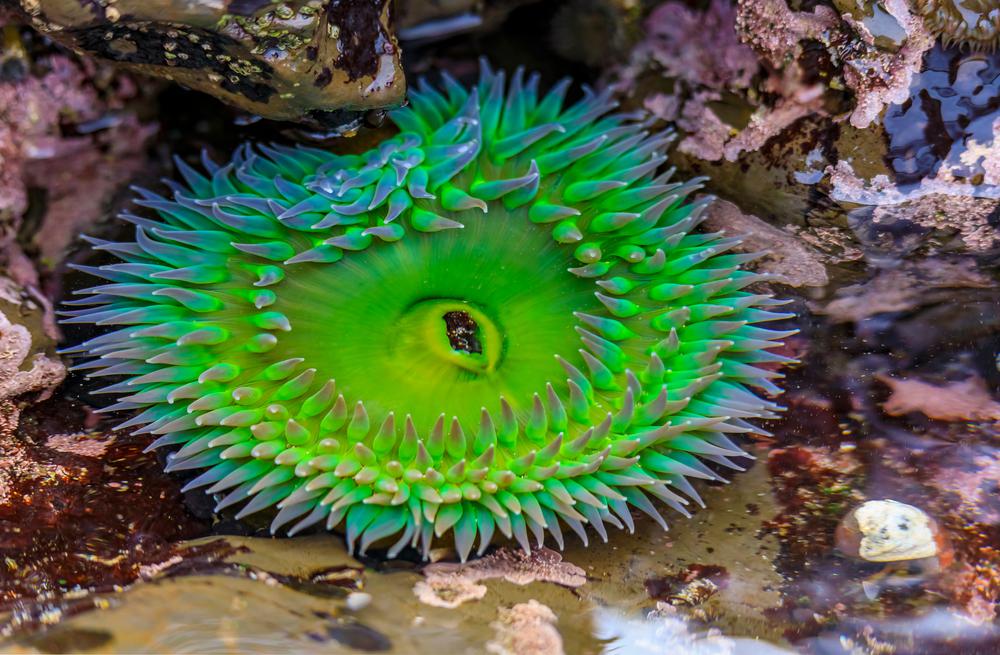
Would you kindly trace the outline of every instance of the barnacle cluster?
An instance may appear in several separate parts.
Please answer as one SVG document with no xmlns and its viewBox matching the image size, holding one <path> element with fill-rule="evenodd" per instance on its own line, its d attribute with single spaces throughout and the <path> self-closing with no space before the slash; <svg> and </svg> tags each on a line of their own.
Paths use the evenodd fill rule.
<svg viewBox="0 0 1000 655">
<path fill-rule="evenodd" d="M 102 391 L 125 396 L 106 409 L 135 412 L 122 426 L 158 436 L 150 448 L 170 448 L 168 471 L 200 471 L 186 487 L 220 495 L 217 510 L 243 503 L 239 517 L 276 506 L 272 531 L 344 526 L 351 549 L 393 536 L 390 557 L 410 543 L 427 553 L 434 538 L 451 531 L 461 559 L 488 546 L 497 530 L 529 550 L 549 533 L 560 547 L 566 527 L 587 541 L 586 524 L 606 539 L 606 524 L 633 528 L 632 507 L 666 525 L 653 499 L 686 514 L 688 501 L 702 502 L 689 479 L 721 480 L 709 463 L 737 469 L 744 453 L 731 436 L 760 431 L 747 420 L 774 416 L 778 407 L 749 388 L 777 394 L 774 365 L 788 360 L 770 351 L 789 333 L 758 325 L 791 316 L 771 309 L 782 302 L 747 289 L 765 277 L 739 268 L 755 255 L 730 252 L 740 239 L 695 231 L 708 200 L 685 202 L 699 182 L 678 183 L 662 170 L 670 135 L 651 134 L 638 116 L 615 113 L 610 94 L 586 91 L 583 100 L 564 108 L 565 81 L 541 96 L 538 77 L 490 71 L 485 65 L 478 84 L 469 90 L 445 76 L 442 91 L 425 85 L 391 116 L 400 132 L 362 155 L 340 155 L 307 147 L 244 146 L 222 167 L 205 159 L 202 173 L 178 161 L 186 184 L 171 183 L 171 198 L 143 190 L 137 204 L 155 211 L 159 218 L 125 215 L 136 226 L 134 243 L 89 239 L 95 249 L 115 254 L 124 262 L 84 269 L 109 282 L 84 291 L 65 321 L 110 326 L 113 330 L 69 350 L 90 356 L 90 375 L 121 378 Z"/>
<path fill-rule="evenodd" d="M 64 45 L 140 73 L 163 77 L 212 95 L 239 108 L 267 118 L 349 129 L 359 122 L 360 112 L 400 104 L 405 93 L 405 81 L 401 68 L 399 47 L 392 29 L 392 9 L 388 0 L 353 2 L 325 0 L 210 0 L 105 0 L 85 2 L 78 0 L 20 0 L 10 3 L 35 29 Z"/>
</svg>

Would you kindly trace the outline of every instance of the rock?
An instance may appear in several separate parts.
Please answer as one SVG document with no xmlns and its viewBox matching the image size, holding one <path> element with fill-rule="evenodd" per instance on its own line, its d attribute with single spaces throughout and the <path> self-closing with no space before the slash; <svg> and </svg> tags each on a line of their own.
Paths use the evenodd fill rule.
<svg viewBox="0 0 1000 655">
<path fill-rule="evenodd" d="M 948 259 L 941 257 L 935 257 L 930 259 L 904 263 L 897 267 L 877 271 L 869 280 L 837 289 L 833 297 L 825 306 L 817 308 L 817 313 L 823 314 L 836 323 L 857 323 L 881 314 L 909 312 L 922 306 L 943 302 L 954 302 L 961 289 L 991 289 L 996 285 L 989 276 L 980 271 L 975 262 L 969 259 Z"/>
<path fill-rule="evenodd" d="M 739 249 L 752 252 L 758 251 L 767 253 L 754 264 L 757 271 L 775 275 L 776 281 L 796 287 L 825 287 L 829 280 L 823 260 L 820 254 L 794 234 L 770 224 L 753 215 L 744 213 L 733 203 L 723 200 L 716 200 L 709 208 L 703 226 L 709 230 L 725 230 L 728 234 L 744 237 Z"/>
<path fill-rule="evenodd" d="M 13 433 L 17 428 L 20 411 L 19 401 L 29 394 L 37 394 L 42 398 L 47 397 L 66 375 L 65 365 L 53 354 L 54 342 L 45 334 L 43 308 L 23 296 L 18 287 L 4 277 L 0 277 L 0 432 Z"/>
<path fill-rule="evenodd" d="M 327 129 L 354 125 L 364 111 L 398 105 L 405 96 L 405 81 L 401 67 L 400 50 L 391 26 L 391 8 L 388 0 L 289 0 L 282 2 L 254 0 L 118 0 L 113 3 L 81 3 L 77 0 L 20 0 L 15 4 L 34 28 L 66 46 L 104 60 L 115 62 L 134 72 L 163 77 L 214 96 L 245 111 L 270 119 L 311 123 Z"/>
<path fill-rule="evenodd" d="M 54 269 L 72 242 L 83 232 L 102 219 L 120 191 L 139 175 L 152 172 L 147 146 L 157 132 L 156 122 L 140 120 L 138 103 L 152 98 L 154 92 L 140 88 L 130 76 L 114 73 L 110 67 L 65 54 L 57 46 L 40 44 L 25 30 L 9 24 L 4 28 L 6 36 L 0 56 L 7 56 L 6 72 L 16 60 L 18 74 L 0 74 L 0 260 L 6 267 L 5 274 L 24 288 L 40 288 L 38 269 Z"/>
<path fill-rule="evenodd" d="M 914 412 L 919 412 L 933 419 L 945 421 L 991 421 L 1000 422 L 1000 403 L 990 394 L 983 379 L 975 376 L 959 381 L 938 385 L 917 379 L 899 379 L 880 374 L 879 379 L 890 387 L 892 394 L 883 406 L 886 413 L 892 416 L 899 416 Z"/>
<path fill-rule="evenodd" d="M 922 559 L 934 557 L 944 550 L 944 537 L 934 520 L 919 508 L 892 500 L 886 499 L 865 502 L 848 513 L 836 530 L 836 544 L 839 551 L 846 555 L 872 562 L 892 562 Z"/>
<path fill-rule="evenodd" d="M 502 548 L 489 555 L 465 564 L 444 562 L 431 564 L 423 568 L 425 579 L 416 584 L 413 591 L 421 601 L 432 606 L 454 608 L 469 600 L 479 600 L 485 596 L 487 589 L 480 582 L 491 579 L 501 579 L 517 585 L 525 585 L 538 581 L 552 582 L 567 587 L 579 587 L 586 583 L 586 575 L 583 569 L 571 563 L 563 561 L 559 553 L 543 547 L 526 554 L 520 550 Z"/>
<path fill-rule="evenodd" d="M 353 611 L 359 611 L 370 605 L 373 601 L 371 594 L 364 592 L 350 592 L 344 601 L 348 610 Z"/>
</svg>

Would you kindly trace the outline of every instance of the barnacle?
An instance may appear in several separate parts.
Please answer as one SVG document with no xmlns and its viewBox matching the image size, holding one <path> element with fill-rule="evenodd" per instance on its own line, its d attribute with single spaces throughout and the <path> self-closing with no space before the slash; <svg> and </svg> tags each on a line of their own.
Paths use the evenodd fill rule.
<svg viewBox="0 0 1000 655">
<path fill-rule="evenodd" d="M 217 510 L 244 502 L 239 518 L 276 505 L 272 531 L 344 526 L 351 549 L 394 536 L 390 557 L 409 543 L 428 551 L 434 537 L 450 531 L 463 561 L 477 539 L 482 553 L 498 530 L 527 549 L 549 534 L 562 547 L 565 526 L 587 541 L 586 524 L 606 539 L 606 523 L 633 528 L 632 506 L 666 526 L 652 498 L 686 514 L 687 498 L 702 502 L 689 479 L 722 479 L 706 462 L 739 469 L 732 458 L 747 456 L 730 436 L 757 430 L 747 419 L 773 417 L 778 406 L 753 394 L 749 386 L 776 394 L 774 363 L 787 360 L 769 351 L 787 334 L 756 325 L 791 316 L 770 309 L 782 302 L 746 289 L 764 276 L 739 269 L 753 255 L 728 252 L 740 239 L 693 232 L 708 201 L 684 202 L 699 183 L 674 183 L 661 171 L 670 135 L 650 134 L 636 116 L 615 113 L 611 96 L 587 91 L 582 100 L 564 109 L 565 81 L 540 97 L 537 78 L 493 72 L 486 65 L 477 85 L 469 91 L 445 76 L 442 91 L 424 85 L 392 117 L 400 132 L 363 155 L 339 155 L 307 147 L 243 146 L 224 167 L 205 160 L 203 174 L 178 161 L 186 185 L 172 183 L 172 199 L 143 190 L 137 204 L 156 211 L 158 219 L 125 214 L 136 226 L 134 243 L 90 240 L 95 249 L 117 254 L 124 262 L 86 269 L 110 282 L 87 290 L 66 321 L 117 327 L 70 350 L 96 357 L 82 366 L 93 376 L 124 376 L 102 391 L 125 396 L 106 409 L 137 412 L 121 426 L 158 436 L 150 448 L 173 447 L 168 471 L 201 471 L 187 486 L 222 495 Z"/>
</svg>

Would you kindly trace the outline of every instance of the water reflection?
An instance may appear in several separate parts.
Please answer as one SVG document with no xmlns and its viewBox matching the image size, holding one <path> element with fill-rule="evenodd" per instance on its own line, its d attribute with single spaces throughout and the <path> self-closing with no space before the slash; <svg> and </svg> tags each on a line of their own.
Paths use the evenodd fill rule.
<svg viewBox="0 0 1000 655">
<path fill-rule="evenodd" d="M 753 639 L 727 637 L 716 629 L 703 630 L 694 626 L 671 607 L 661 603 L 658 608 L 644 616 L 627 614 L 615 609 L 605 607 L 595 609 L 593 615 L 596 637 L 607 642 L 603 652 L 608 655 L 790 655 L 795 652 L 769 643 Z"/>
<path fill-rule="evenodd" d="M 1000 629 L 994 624 L 975 622 L 965 616 L 943 608 L 935 608 L 922 615 L 897 620 L 875 621 L 856 619 L 846 619 L 844 624 L 863 623 L 866 627 L 861 635 L 847 636 L 843 630 L 831 631 L 801 645 L 816 653 L 862 653 L 879 652 L 891 643 L 898 652 L 936 652 L 935 648 L 945 644 L 956 653 L 1000 653 Z"/>
</svg>

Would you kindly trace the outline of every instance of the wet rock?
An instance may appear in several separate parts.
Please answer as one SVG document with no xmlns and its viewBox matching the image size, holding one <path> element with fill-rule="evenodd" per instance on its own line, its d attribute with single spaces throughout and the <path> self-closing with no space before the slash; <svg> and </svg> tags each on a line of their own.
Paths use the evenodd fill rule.
<svg viewBox="0 0 1000 655">
<path fill-rule="evenodd" d="M 909 312 L 920 307 L 954 300 L 958 291 L 965 289 L 992 289 L 995 284 L 991 278 L 977 267 L 974 260 L 935 258 L 928 260 L 907 262 L 896 267 L 876 271 L 871 278 L 858 284 L 843 286 L 835 291 L 834 296 L 826 305 L 817 308 L 818 312 L 827 316 L 834 322 L 849 322 L 858 323 L 877 315 Z"/>
<path fill-rule="evenodd" d="M 942 192 L 899 198 L 890 188 L 868 196 L 872 202 L 881 203 L 853 210 L 849 218 L 850 223 L 867 250 L 881 257 L 894 259 L 915 252 L 919 254 L 944 254 L 963 251 L 975 254 L 986 253 L 1000 246 L 1000 230 L 997 225 L 1000 202 L 989 198 L 978 198 L 971 195 L 960 195 L 960 189 L 940 186 Z M 832 180 L 843 180 L 840 172 L 848 167 L 839 164 Z"/>
<path fill-rule="evenodd" d="M 351 129 L 364 111 L 398 105 L 406 94 L 399 47 L 392 29 L 392 13 L 389 0 L 290 0 L 283 2 L 140 0 L 119 0 L 113 3 L 80 3 L 75 0 L 19 0 L 18 6 L 34 28 L 65 45 L 136 72 L 162 77 L 210 94 L 245 111 L 271 119 L 311 123 L 321 127 Z"/>
<path fill-rule="evenodd" d="M 889 143 L 888 158 L 899 184 L 904 187 L 918 183 L 924 178 L 933 178 L 942 168 L 950 171 L 956 180 L 976 184 L 995 185 L 1000 183 L 995 167 L 998 157 L 995 133 L 1000 127 L 995 120 L 1000 104 L 1000 57 L 995 53 L 964 52 L 957 49 L 948 50 L 938 47 L 928 53 L 922 70 L 915 76 L 906 96 L 887 111 L 884 120 Z"/>
<path fill-rule="evenodd" d="M 773 224 L 795 226 L 800 240 L 807 240 L 831 261 L 851 261 L 858 258 L 849 233 L 814 188 L 832 155 L 828 144 L 835 143 L 841 126 L 829 124 L 827 117 L 849 106 L 843 92 L 829 89 L 827 68 L 810 59 L 815 49 L 803 50 L 794 37 L 783 40 L 789 52 L 771 57 L 754 50 L 754 39 L 777 33 L 777 23 L 741 28 L 740 16 L 758 10 L 767 14 L 769 3 L 733 3 L 717 0 L 700 12 L 679 1 L 661 3 L 647 19 L 648 37 L 634 49 L 628 65 L 615 71 L 610 80 L 631 106 L 641 106 L 659 119 L 678 128 L 680 135 L 673 162 L 689 175 L 708 175 L 708 189 L 738 203 L 741 209 Z M 826 6 L 817 10 L 817 30 L 836 17 Z"/>
<path fill-rule="evenodd" d="M 390 639 L 380 632 L 371 627 L 361 623 L 341 618 L 330 617 L 327 615 L 320 618 L 327 618 L 330 623 L 326 626 L 325 634 L 315 632 L 308 634 L 312 639 L 320 642 L 332 640 L 357 651 L 364 652 L 384 652 L 392 649 L 392 643 Z"/>
<path fill-rule="evenodd" d="M 467 602 L 480 600 L 486 596 L 487 586 L 459 577 L 444 578 L 434 577 L 417 583 L 412 591 L 421 602 L 430 606 L 453 609 Z"/>
<path fill-rule="evenodd" d="M 995 119 L 1000 105 L 1000 54 L 943 49 L 940 45 L 927 53 L 922 71 L 914 77 L 906 99 L 885 111 L 882 131 L 886 147 L 876 147 L 870 156 L 845 158 L 826 167 L 830 197 L 850 208 L 854 229 L 867 247 L 880 248 L 872 239 L 889 232 L 907 236 L 904 253 L 921 246 L 930 252 L 947 251 L 989 252 L 1000 245 L 997 217 L 1000 210 L 1000 141 L 996 136 L 1000 125 Z"/>
<path fill-rule="evenodd" d="M 840 17 L 828 7 L 818 6 L 810 13 L 792 11 L 784 0 L 765 0 L 741 3 L 737 23 L 740 34 L 775 67 L 783 67 L 800 59 L 808 41 L 821 43 L 828 51 L 840 82 L 853 92 L 854 106 L 849 117 L 853 127 L 865 128 L 873 122 L 887 104 L 902 102 L 907 96 L 912 76 L 919 71 L 923 54 L 933 45 L 933 40 L 919 16 L 912 12 L 905 0 L 886 0 L 883 4 L 883 14 L 892 20 L 897 30 L 876 35 L 867 21 L 855 19 L 849 12 Z"/>
<path fill-rule="evenodd" d="M 67 407 L 64 401 L 55 397 L 24 412 L 18 432 L 0 431 L 0 556 L 5 560 L 6 574 L 0 577 L 0 611 L 21 606 L 23 613 L 9 620 L 15 623 L 0 627 L 0 632 L 39 621 L 49 610 L 35 612 L 39 608 L 51 606 L 51 612 L 90 610 L 95 600 L 84 598 L 89 592 L 105 592 L 124 586 L 145 575 L 152 575 L 162 563 L 177 555 L 172 542 L 203 533 L 205 527 L 188 516 L 181 505 L 178 483 L 164 474 L 154 455 L 144 454 L 145 442 L 132 436 L 110 440 L 104 432 L 83 430 L 60 434 L 56 431 L 82 423 L 84 414 L 79 407 Z"/>
<path fill-rule="evenodd" d="M 641 77 L 649 67 L 654 66 L 665 75 L 718 92 L 746 88 L 759 70 L 757 58 L 749 47 L 741 43 L 733 27 L 735 23 L 735 6 L 723 0 L 713 0 L 706 11 L 697 11 L 680 2 L 672 1 L 659 4 L 644 21 L 645 37 L 633 50 L 629 64 L 620 74 L 617 84 L 625 89 L 641 82 Z"/>
<path fill-rule="evenodd" d="M 683 609 L 664 602 L 657 602 L 655 608 L 641 617 L 625 616 L 613 608 L 600 608 L 597 612 L 600 635 L 609 640 L 613 637 L 614 648 L 630 655 L 661 655 L 665 653 L 681 653 L 695 655 L 791 655 L 791 651 L 759 639 L 730 636 L 717 627 L 707 629 L 686 615 Z"/>
<path fill-rule="evenodd" d="M 679 2 L 664 2 L 649 15 L 647 38 L 634 49 L 629 65 L 616 71 L 611 80 L 631 105 L 640 105 L 664 121 L 677 127 L 681 135 L 673 161 L 688 174 L 709 175 L 708 188 L 769 223 L 794 230 L 795 236 L 824 255 L 826 264 L 842 268 L 827 274 L 856 276 L 862 256 L 871 250 L 887 260 L 914 252 L 990 252 L 1000 244 L 997 227 L 996 133 L 993 123 L 999 100 L 995 53 L 949 50 L 935 45 L 918 15 L 904 2 L 839 2 L 836 10 L 822 3 L 805 5 L 808 11 L 794 10 L 802 3 L 768 0 L 733 4 L 717 2 L 700 13 Z M 905 244 L 884 245 L 888 234 Z"/>
<path fill-rule="evenodd" d="M 351 592 L 346 599 L 346 607 L 351 611 L 358 611 L 363 609 L 371 604 L 372 600 L 372 595 L 364 592 Z"/>
<path fill-rule="evenodd" d="M 66 368 L 54 353 L 54 343 L 50 335 L 45 332 L 44 309 L 30 299 L 12 281 L 0 275 L 0 438 L 13 441 L 18 426 L 22 400 L 33 394 L 36 400 L 46 399 L 66 375 Z M 0 472 L 0 499 L 5 495 L 6 485 L 3 480 L 10 472 Z"/>
<path fill-rule="evenodd" d="M 762 258 L 751 264 L 756 270 L 776 276 L 774 281 L 796 287 L 823 287 L 828 284 L 829 278 L 821 255 L 791 232 L 775 227 L 755 216 L 741 212 L 735 204 L 724 200 L 716 200 L 709 208 L 703 226 L 708 230 L 725 230 L 728 234 L 744 236 L 740 249 L 747 252 L 762 252 Z"/>
<path fill-rule="evenodd" d="M 72 652 L 77 653 L 93 651 L 107 645 L 113 638 L 111 634 L 105 631 L 67 628 L 57 628 L 42 635 L 33 635 L 16 640 L 18 644 L 37 650 L 38 652 L 55 654 Z"/>
<path fill-rule="evenodd" d="M 800 572 L 808 560 L 832 552 L 834 533 L 839 520 L 852 504 L 864 499 L 861 493 L 864 469 L 856 451 L 849 448 L 836 450 L 820 446 L 814 447 L 794 446 L 772 450 L 768 456 L 768 467 L 771 473 L 774 491 L 781 508 L 778 514 L 766 523 L 766 530 L 779 536 L 782 541 L 782 565 L 788 571 Z"/>
<path fill-rule="evenodd" d="M 370 603 L 370 595 L 365 594 L 361 591 L 364 587 L 364 568 L 357 566 L 336 566 L 312 572 L 307 576 L 296 576 L 278 575 L 274 576 L 277 581 L 298 591 L 322 598 L 342 598 L 348 600 L 348 607 L 352 604 L 358 609 L 364 606 L 366 597 Z M 349 600 L 354 597 L 353 601 Z"/>
<path fill-rule="evenodd" d="M 955 442 L 935 441 L 917 450 L 896 446 L 882 450 L 878 466 L 892 473 L 895 488 L 933 515 L 948 535 L 954 562 L 941 574 L 927 582 L 928 589 L 945 597 L 951 606 L 973 622 L 986 625 L 995 619 L 1000 590 L 1000 554 L 995 546 L 1000 540 L 1000 469 L 1000 454 L 989 444 L 997 434 L 983 433 L 970 428 Z"/>
</svg>

